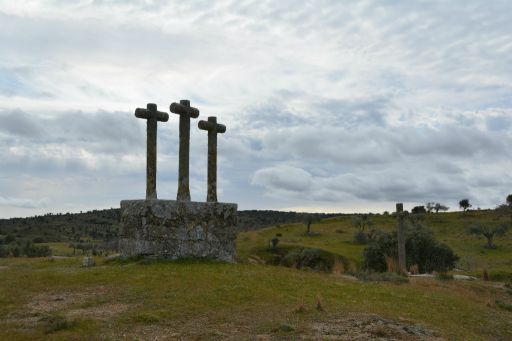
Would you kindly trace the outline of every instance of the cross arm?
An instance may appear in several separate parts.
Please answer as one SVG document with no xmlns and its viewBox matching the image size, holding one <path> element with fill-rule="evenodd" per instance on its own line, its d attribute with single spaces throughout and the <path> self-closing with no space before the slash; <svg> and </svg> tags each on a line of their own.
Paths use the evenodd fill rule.
<svg viewBox="0 0 512 341">
<path fill-rule="evenodd" d="M 211 130 L 215 131 L 217 133 L 225 133 L 226 131 L 226 127 L 225 125 L 216 123 L 216 118 L 212 117 L 208 117 L 208 121 L 200 120 L 198 124 L 199 129 L 204 130 L 210 131 Z"/>
<path fill-rule="evenodd" d="M 157 111 L 157 107 L 156 104 L 150 103 L 148 103 L 146 109 L 142 108 L 137 108 L 135 111 L 135 115 L 137 118 L 141 118 L 146 119 L 156 118 L 157 121 L 167 122 L 169 118 L 168 114 L 164 112 Z"/>
<path fill-rule="evenodd" d="M 196 119 L 199 115 L 199 110 L 196 108 L 185 105 L 181 103 L 177 103 L 175 102 L 170 105 L 170 111 L 173 113 L 181 115 L 183 114 L 187 114 L 191 117 Z"/>
</svg>

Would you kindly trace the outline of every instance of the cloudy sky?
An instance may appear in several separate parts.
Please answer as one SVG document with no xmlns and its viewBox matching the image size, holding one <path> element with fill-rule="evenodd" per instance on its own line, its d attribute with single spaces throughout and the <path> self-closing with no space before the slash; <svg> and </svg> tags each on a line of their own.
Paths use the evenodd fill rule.
<svg viewBox="0 0 512 341">
<path fill-rule="evenodd" d="M 460 199 L 468 197 L 475 207 L 495 207 L 512 191 L 512 1 L 499 1 L 197 1 L 0 1 L 0 217 L 6 217 L 118 207 L 120 200 L 142 198 L 145 194 L 145 121 L 134 118 L 134 109 L 152 101 L 168 113 L 170 103 L 186 98 L 201 111 L 199 120 L 215 114 L 227 127 L 227 132 L 219 137 L 219 201 L 238 202 L 240 209 L 265 209 L 352 212 L 393 210 L 395 202 L 404 202 L 407 210 L 414 205 L 438 200 L 456 210 Z M 158 195 L 164 199 L 175 199 L 177 186 L 178 116 L 172 113 L 169 121 L 158 126 Z M 198 130 L 194 119 L 191 136 L 191 199 L 204 202 L 206 195 L 206 132 Z"/>
</svg>

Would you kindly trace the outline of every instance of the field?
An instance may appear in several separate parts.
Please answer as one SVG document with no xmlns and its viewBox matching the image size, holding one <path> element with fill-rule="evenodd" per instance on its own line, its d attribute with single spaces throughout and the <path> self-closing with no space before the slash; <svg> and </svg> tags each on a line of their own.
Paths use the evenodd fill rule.
<svg viewBox="0 0 512 341">
<path fill-rule="evenodd" d="M 80 257 L 58 258 L 0 258 L 0 340 L 93 340 L 110 339 L 177 340 L 212 339 L 227 340 L 367 339 L 372 338 L 393 339 L 512 340 L 512 290 L 504 283 L 510 280 L 512 269 L 512 243 L 509 235 L 496 239 L 497 250 L 483 249 L 484 239 L 464 234 L 464 228 L 471 222 L 477 221 L 494 223 L 496 219 L 490 211 L 475 211 L 464 214 L 454 213 L 427 216 L 424 223 L 432 228 L 437 237 L 452 247 L 462 257 L 459 266 L 472 274 L 480 276 L 482 269 L 488 268 L 492 281 L 460 281 L 429 278 L 411 278 L 409 283 L 362 282 L 342 273 L 320 273 L 266 265 L 249 263 L 250 255 L 257 254 L 264 256 L 269 240 L 281 233 L 279 248 L 294 245 L 317 247 L 343 256 L 357 268 L 361 263 L 363 246 L 350 243 L 354 229 L 350 217 L 330 218 L 312 225 L 313 236 L 304 236 L 304 224 L 282 225 L 262 230 L 240 233 L 238 243 L 239 263 L 234 265 L 203 261 L 162 262 L 142 260 L 109 261 L 97 256 L 97 267 L 81 268 Z M 383 229 L 393 229 L 393 217 L 373 216 L 375 225 Z M 50 244 L 58 251 L 68 255 L 70 250 L 63 244 Z"/>
<path fill-rule="evenodd" d="M 496 249 L 485 249 L 485 238 L 467 234 L 466 229 L 469 225 L 476 223 L 495 225 L 509 222 L 510 217 L 500 217 L 493 211 L 470 211 L 465 213 L 458 212 L 431 214 L 426 215 L 422 223 L 432 230 L 437 239 L 449 245 L 460 258 L 458 266 L 469 274 L 480 277 L 483 269 L 487 269 L 494 280 L 512 281 L 512 231 L 502 237 L 495 237 Z M 352 224 L 352 216 L 344 216 L 326 219 L 312 225 L 312 236 L 305 235 L 305 224 L 280 225 L 276 227 L 239 234 L 238 251 L 239 256 L 242 261 L 247 259 L 249 255 L 263 251 L 276 234 L 281 234 L 279 245 L 297 245 L 320 248 L 345 257 L 355 263 L 355 267 L 360 267 L 362 260 L 362 253 L 365 245 L 352 244 L 353 235 L 356 229 Z M 385 231 L 390 231 L 395 228 L 396 221 L 392 216 L 373 215 L 372 219 L 375 227 Z"/>
</svg>

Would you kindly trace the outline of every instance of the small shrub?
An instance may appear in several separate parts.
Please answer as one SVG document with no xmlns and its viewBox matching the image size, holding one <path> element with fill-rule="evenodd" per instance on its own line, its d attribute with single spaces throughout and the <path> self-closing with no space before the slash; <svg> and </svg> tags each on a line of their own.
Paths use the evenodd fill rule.
<svg viewBox="0 0 512 341">
<path fill-rule="evenodd" d="M 356 244 L 367 244 L 368 242 L 368 237 L 366 233 L 361 230 L 359 230 L 355 232 L 353 236 L 353 243 Z"/>
<path fill-rule="evenodd" d="M 497 306 L 505 310 L 512 312 L 512 304 L 507 303 L 499 300 L 496 300 L 495 303 Z"/>
<path fill-rule="evenodd" d="M 341 229 L 336 229 L 335 232 L 340 234 L 346 232 Z"/>
<path fill-rule="evenodd" d="M 416 264 L 409 266 L 409 272 L 412 274 L 419 274 L 419 268 L 417 264 Z"/>
<path fill-rule="evenodd" d="M 341 274 L 345 272 L 345 267 L 342 261 L 338 258 L 336 258 L 332 267 L 332 273 L 335 274 Z"/>
<path fill-rule="evenodd" d="M 319 296 L 317 296 L 316 301 L 316 310 L 320 312 L 324 312 L 326 310 L 323 307 L 321 297 Z"/>
<path fill-rule="evenodd" d="M 20 257 L 21 255 L 21 250 L 18 246 L 11 248 L 11 253 L 13 257 Z"/>
<path fill-rule="evenodd" d="M 273 238 L 270 240 L 271 246 L 272 249 L 276 249 L 279 242 L 279 240 L 276 236 L 275 238 Z"/>
<path fill-rule="evenodd" d="M 367 282 L 391 282 L 397 284 L 408 283 L 409 281 L 408 277 L 392 272 L 380 272 L 365 271 L 361 272 L 357 272 L 353 274 L 357 279 Z"/>
<path fill-rule="evenodd" d="M 306 312 L 306 309 L 304 304 L 302 303 L 293 311 L 298 314 L 302 314 Z"/>
<path fill-rule="evenodd" d="M 454 278 L 452 274 L 448 274 L 444 272 L 443 272 L 436 274 L 436 278 L 439 280 L 453 280 Z"/>
<path fill-rule="evenodd" d="M 488 281 L 490 280 L 488 271 L 485 267 L 482 272 L 482 278 L 484 281 Z"/>
<path fill-rule="evenodd" d="M 66 317 L 58 315 L 49 315 L 43 317 L 38 321 L 42 323 L 44 333 L 49 334 L 58 331 L 72 328 L 75 324 L 73 322 L 68 320 Z"/>
<path fill-rule="evenodd" d="M 273 330 L 273 332 L 291 332 L 295 330 L 296 329 L 292 326 L 288 324 L 281 324 L 281 325 Z"/>
<path fill-rule="evenodd" d="M 4 238 L 4 242 L 5 244 L 9 244 L 15 241 L 17 239 L 12 235 L 10 234 L 8 235 Z"/>
<path fill-rule="evenodd" d="M 146 313 L 142 312 L 144 313 L 139 313 L 133 316 L 132 316 L 131 320 L 134 322 L 142 324 L 154 324 L 159 322 L 160 321 L 159 317 L 153 314 L 149 313 Z"/>
<path fill-rule="evenodd" d="M 51 250 L 49 246 L 48 245 L 44 245 L 38 246 L 31 244 L 29 244 L 29 246 L 25 248 L 24 252 L 27 257 L 43 257 L 50 256 L 51 254 Z"/>
<path fill-rule="evenodd" d="M 43 237 L 35 237 L 32 242 L 35 243 L 43 243 L 45 242 Z"/>
<path fill-rule="evenodd" d="M 314 248 L 303 248 L 301 249 L 296 249 L 291 251 L 281 260 L 280 264 L 289 267 L 294 267 L 298 269 L 308 268 L 316 271 L 327 272 L 331 272 L 331 271 L 337 257 L 333 254 L 323 250 Z"/>
<path fill-rule="evenodd" d="M 387 272 L 393 272 L 397 273 L 401 272 L 401 270 L 398 264 L 398 260 L 392 257 L 385 256 L 386 266 L 386 267 Z"/>
</svg>

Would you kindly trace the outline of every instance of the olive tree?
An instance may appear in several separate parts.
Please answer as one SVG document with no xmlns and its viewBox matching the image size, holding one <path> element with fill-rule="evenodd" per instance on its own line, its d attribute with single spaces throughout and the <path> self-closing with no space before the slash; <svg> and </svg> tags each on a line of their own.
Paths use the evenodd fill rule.
<svg viewBox="0 0 512 341">
<path fill-rule="evenodd" d="M 467 231 L 469 234 L 476 235 L 483 235 L 487 240 L 487 244 L 484 246 L 489 249 L 495 249 L 496 247 L 493 240 L 495 236 L 501 236 L 505 234 L 508 230 L 509 226 L 505 224 L 501 224 L 496 226 L 492 226 L 480 224 L 474 224 L 469 227 Z"/>
<path fill-rule="evenodd" d="M 463 209 L 464 211 L 465 212 L 468 208 L 472 206 L 469 201 L 469 199 L 461 199 L 463 200 L 459 201 L 459 207 Z"/>
</svg>

